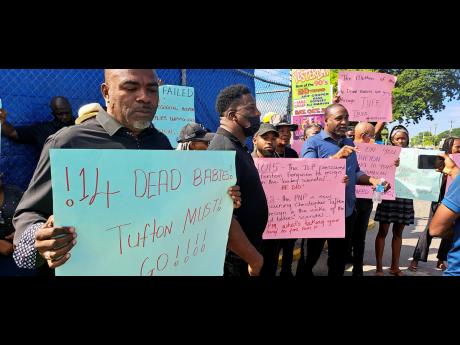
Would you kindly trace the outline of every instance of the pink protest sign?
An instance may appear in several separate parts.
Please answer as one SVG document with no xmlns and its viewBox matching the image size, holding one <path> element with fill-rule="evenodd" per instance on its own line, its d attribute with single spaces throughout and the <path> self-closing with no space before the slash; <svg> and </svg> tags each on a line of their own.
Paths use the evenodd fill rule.
<svg viewBox="0 0 460 345">
<path fill-rule="evenodd" d="M 305 129 L 309 124 L 313 123 L 317 123 L 324 127 L 324 114 L 314 114 L 310 115 L 291 116 L 292 123 L 297 124 L 298 128 L 293 134 L 291 140 L 291 148 L 295 150 L 300 156 L 302 146 L 304 142 L 303 138 Z"/>
<path fill-rule="evenodd" d="M 392 121 L 392 91 L 395 85 L 397 78 L 389 74 L 372 72 L 362 72 L 354 71 L 350 72 L 340 71 L 338 79 L 338 93 L 340 96 L 340 103 L 345 106 L 349 114 L 349 120 L 354 121 Z"/>
<path fill-rule="evenodd" d="M 276 158 L 259 158 L 254 160 L 257 167 L 268 202 L 269 210 L 269 220 L 263 235 L 263 239 L 298 238 L 345 238 L 345 184 L 341 182 L 345 173 L 345 160 L 339 159 L 298 159 Z"/>
<path fill-rule="evenodd" d="M 460 154 L 450 154 L 449 156 L 456 164 L 456 165 L 460 167 Z M 453 180 L 450 176 L 448 176 L 446 186 L 446 194 Z"/>
<path fill-rule="evenodd" d="M 357 153 L 358 162 L 361 170 L 369 176 L 376 178 L 383 178 L 391 184 L 391 189 L 382 195 L 382 199 L 387 200 L 395 200 L 395 175 L 396 169 L 395 162 L 398 158 L 400 154 L 401 148 L 396 146 L 390 146 L 374 144 L 355 143 L 355 146 L 360 150 Z M 355 189 L 357 198 L 372 199 L 373 191 L 372 186 L 356 185 Z"/>
</svg>

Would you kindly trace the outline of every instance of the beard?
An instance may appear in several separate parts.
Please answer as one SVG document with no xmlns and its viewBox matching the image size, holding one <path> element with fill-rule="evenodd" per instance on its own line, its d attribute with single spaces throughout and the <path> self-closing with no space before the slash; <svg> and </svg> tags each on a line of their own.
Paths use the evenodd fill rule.
<svg viewBox="0 0 460 345">
<path fill-rule="evenodd" d="M 133 124 L 133 128 L 138 130 L 142 130 L 146 129 L 150 127 L 151 122 L 147 121 L 134 121 Z"/>
</svg>

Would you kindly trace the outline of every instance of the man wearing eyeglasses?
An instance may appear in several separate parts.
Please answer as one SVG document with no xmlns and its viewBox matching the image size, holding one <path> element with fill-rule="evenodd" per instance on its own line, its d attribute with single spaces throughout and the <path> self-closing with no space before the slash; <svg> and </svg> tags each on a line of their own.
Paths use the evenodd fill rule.
<svg viewBox="0 0 460 345">
<path fill-rule="evenodd" d="M 38 149 L 42 149 L 47 138 L 61 129 L 74 124 L 74 119 L 72 115 L 72 109 L 69 101 L 64 96 L 56 96 L 51 99 L 50 106 L 54 119 L 51 121 L 33 124 L 28 126 L 21 126 L 15 127 L 6 121 L 7 111 L 4 109 L 0 109 L 0 118 L 2 135 L 3 135 L 19 143 L 30 144 L 35 145 Z"/>
</svg>

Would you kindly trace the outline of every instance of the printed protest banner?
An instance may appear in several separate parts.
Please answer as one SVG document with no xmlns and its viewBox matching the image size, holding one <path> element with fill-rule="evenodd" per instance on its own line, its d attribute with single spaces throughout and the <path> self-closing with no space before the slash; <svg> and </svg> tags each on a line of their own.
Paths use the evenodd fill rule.
<svg viewBox="0 0 460 345">
<path fill-rule="evenodd" d="M 338 93 L 340 97 L 340 104 L 344 105 L 348 111 L 350 121 L 392 121 L 392 91 L 395 85 L 397 78 L 389 74 L 372 72 L 346 71 L 340 71 L 338 78 Z"/>
<path fill-rule="evenodd" d="M 324 114 L 326 107 L 331 104 L 332 96 L 331 92 L 330 73 L 330 69 L 291 69 L 292 89 L 292 99 L 293 105 L 292 116 L 307 115 L 320 114 Z"/>
<path fill-rule="evenodd" d="M 298 159 L 276 158 L 257 158 L 255 161 L 268 202 L 269 210 L 269 218 L 267 226 L 263 234 L 263 239 L 294 238 L 343 238 L 345 234 L 345 184 L 341 182 L 345 173 L 345 160 L 335 159 Z"/>
<path fill-rule="evenodd" d="M 437 155 L 442 151 L 430 150 L 426 150 L 411 148 L 402 148 L 400 155 L 400 166 L 396 169 L 395 180 L 396 197 L 401 198 L 434 201 L 438 201 L 441 183 L 441 174 L 433 169 L 418 169 L 418 157 L 420 154 L 429 155 Z"/>
<path fill-rule="evenodd" d="M 324 114 L 315 114 L 311 115 L 307 115 L 291 116 L 291 122 L 298 125 L 298 130 L 294 131 L 291 139 L 291 148 L 295 150 L 300 156 L 302 146 L 304 142 L 303 138 L 305 129 L 309 124 L 314 123 L 319 123 L 324 129 Z"/>
<path fill-rule="evenodd" d="M 156 128 L 167 136 L 171 144 L 175 149 L 177 146 L 177 138 L 179 135 L 181 128 L 188 124 L 188 123 L 195 122 L 194 87 L 190 87 L 174 85 L 164 85 L 159 87 L 159 105 L 155 117 L 152 122 Z"/>
<path fill-rule="evenodd" d="M 358 161 L 361 171 L 365 172 L 367 175 L 376 178 L 383 178 L 391 184 L 391 188 L 381 196 L 383 200 L 395 200 L 395 175 L 396 169 L 395 162 L 398 158 L 402 148 L 395 146 L 360 143 L 355 143 L 355 145 L 359 151 L 357 154 Z M 373 193 L 372 186 L 356 185 L 355 189 L 357 198 L 372 199 Z"/>
<path fill-rule="evenodd" d="M 56 275 L 120 275 L 124 276 L 165 275 L 222 275 L 230 222 L 233 210 L 233 203 L 226 190 L 235 183 L 235 152 L 124 150 L 88 150 L 50 149 L 53 197 L 53 204 L 56 226 L 75 226 L 77 235 L 77 243 L 71 251 L 71 257 L 64 265 L 56 269 Z"/>
</svg>

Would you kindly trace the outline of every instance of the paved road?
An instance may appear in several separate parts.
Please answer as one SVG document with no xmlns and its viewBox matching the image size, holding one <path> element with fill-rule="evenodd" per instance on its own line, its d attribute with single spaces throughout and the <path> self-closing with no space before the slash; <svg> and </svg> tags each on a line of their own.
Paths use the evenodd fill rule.
<svg viewBox="0 0 460 345">
<path fill-rule="evenodd" d="M 403 240 L 400 261 L 400 268 L 406 276 L 442 276 L 442 271 L 436 268 L 436 264 L 437 260 L 436 256 L 440 243 L 440 239 L 433 239 L 430 249 L 427 263 L 420 262 L 417 272 L 412 272 L 407 269 L 412 259 L 413 252 L 420 234 L 424 231 L 429 215 L 430 202 L 414 200 L 415 218 L 415 224 L 410 226 L 406 226 L 403 233 Z M 374 246 L 375 240 L 378 230 L 378 222 L 376 222 L 373 228 L 368 230 L 366 238 L 366 245 L 364 257 L 364 276 L 375 275 L 375 253 Z M 391 242 L 392 234 L 391 227 L 386 240 L 383 265 L 384 272 L 386 276 L 390 276 L 388 270 L 391 263 Z M 327 250 L 324 250 L 317 264 L 314 269 L 314 275 L 323 276 L 327 275 Z M 345 276 L 351 276 L 352 266 L 347 266 Z M 376 204 L 374 204 L 374 209 L 370 219 L 374 219 Z M 293 262 L 293 272 L 295 273 L 297 262 Z M 301 245 L 299 240 L 296 245 Z"/>
</svg>

